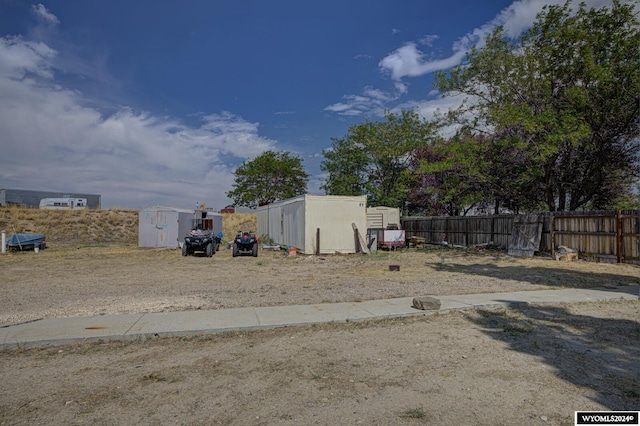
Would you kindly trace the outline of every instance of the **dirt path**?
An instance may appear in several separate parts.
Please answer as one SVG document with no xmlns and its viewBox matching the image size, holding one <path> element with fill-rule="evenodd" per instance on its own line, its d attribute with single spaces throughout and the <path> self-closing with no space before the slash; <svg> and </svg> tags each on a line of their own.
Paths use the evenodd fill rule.
<svg viewBox="0 0 640 426">
<path fill-rule="evenodd" d="M 260 424 L 388 424 L 571 425 L 575 410 L 640 410 L 640 301 L 617 301 L 613 302 L 532 307 L 521 310 L 469 311 L 432 316 L 190 337 L 90 343 L 38 349 L 0 351 L 0 425 L 27 424 L 141 424 L 145 425 Z M 357 300 L 418 295 L 635 284 L 640 276 L 638 267 L 580 263 L 563 264 L 543 259 L 514 259 L 502 255 L 447 252 L 442 265 L 439 252 L 386 253 L 375 257 L 284 258 L 274 253 L 263 253 L 257 258 L 233 258 L 224 249 L 212 258 L 183 257 L 173 250 L 143 250 L 132 247 L 62 247 L 40 252 L 0 256 L 0 312 L 3 324 L 43 317 L 189 309 L 202 309 Z M 400 271 L 389 272 L 389 264 L 400 264 Z"/>
</svg>

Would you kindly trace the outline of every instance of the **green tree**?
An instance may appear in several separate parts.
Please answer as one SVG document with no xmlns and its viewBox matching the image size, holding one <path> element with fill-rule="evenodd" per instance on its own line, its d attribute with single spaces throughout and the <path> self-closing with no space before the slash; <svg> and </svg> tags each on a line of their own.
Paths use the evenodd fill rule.
<svg viewBox="0 0 640 426">
<path fill-rule="evenodd" d="M 410 167 L 411 155 L 416 148 L 426 146 L 435 136 L 435 125 L 424 120 L 414 111 L 404 111 L 398 114 L 386 112 L 384 122 L 367 122 L 351 127 L 345 137 L 332 140 L 332 148 L 322 151 L 325 159 L 321 164 L 321 170 L 327 173 L 322 188 L 330 195 L 366 195 L 370 206 L 384 205 L 394 207 L 403 207 L 409 190 L 408 186 L 412 179 L 412 171 Z"/>
<path fill-rule="evenodd" d="M 482 200 L 481 182 L 478 178 L 478 170 L 483 169 L 480 163 L 482 144 L 470 141 L 462 144 L 458 134 L 455 138 L 437 143 L 415 150 L 412 157 L 412 168 L 414 172 L 414 178 L 410 186 L 408 197 L 410 213 L 429 216 L 466 214 L 469 209 L 478 205 Z"/>
<path fill-rule="evenodd" d="M 613 0 L 612 6 L 588 10 L 583 3 L 573 13 L 570 1 L 561 6 L 547 6 L 538 17 L 532 28 L 517 40 L 507 38 L 502 28 L 497 28 L 487 40 L 484 49 L 473 48 L 467 55 L 467 63 L 437 75 L 436 87 L 444 93 L 461 93 L 468 96 L 462 107 L 450 114 L 450 118 L 462 126 L 463 131 L 487 135 L 489 144 L 486 170 L 492 174 L 485 176 L 489 191 L 486 195 L 498 202 L 506 202 L 516 189 L 533 206 L 544 203 L 550 211 L 585 208 L 601 208 L 611 206 L 627 193 L 633 178 L 639 174 L 638 160 L 640 65 L 640 26 L 632 5 Z"/>
<path fill-rule="evenodd" d="M 233 200 L 235 206 L 242 206 L 251 208 L 304 194 L 307 190 L 308 176 L 304 169 L 301 158 L 293 156 L 286 152 L 267 151 L 250 161 L 246 161 L 234 171 L 235 179 L 232 190 L 227 192 L 227 196 Z"/>
</svg>

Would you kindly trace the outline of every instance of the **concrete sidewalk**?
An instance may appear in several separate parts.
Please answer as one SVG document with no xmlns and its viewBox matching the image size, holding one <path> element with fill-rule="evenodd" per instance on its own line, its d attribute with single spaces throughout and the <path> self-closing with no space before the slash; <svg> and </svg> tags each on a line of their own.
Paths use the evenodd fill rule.
<svg viewBox="0 0 640 426">
<path fill-rule="evenodd" d="M 640 300 L 640 285 L 610 288 L 549 290 L 443 296 L 435 296 L 442 302 L 439 311 L 422 311 L 412 307 L 413 297 L 345 303 L 227 309 L 204 311 L 191 311 L 45 319 L 0 328 L 0 339 L 3 349 L 26 347 L 56 345 L 93 340 L 129 339 L 143 337 L 188 335 L 217 333 L 227 331 L 271 328 L 319 323 L 355 321 L 389 317 L 432 314 L 454 310 L 562 303 L 615 300 Z"/>
</svg>

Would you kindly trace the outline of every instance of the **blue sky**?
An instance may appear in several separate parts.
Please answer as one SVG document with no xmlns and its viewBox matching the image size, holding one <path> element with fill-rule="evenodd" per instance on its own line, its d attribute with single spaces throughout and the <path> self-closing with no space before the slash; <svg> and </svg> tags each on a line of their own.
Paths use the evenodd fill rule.
<svg viewBox="0 0 640 426">
<path fill-rule="evenodd" d="M 498 23 L 514 36 L 529 27 L 544 4 L 560 4 L 559 0 L 455 0 L 446 2 L 422 0 L 345 0 L 338 1 L 262 0 L 172 0 L 48 1 L 0 0 L 0 188 L 24 189 L 101 194 L 104 207 L 142 208 L 153 205 L 188 207 L 201 203 L 218 210 L 231 202 L 224 194 L 231 189 L 235 167 L 267 150 L 288 151 L 302 158 L 310 177 L 309 192 L 320 194 L 322 150 L 331 147 L 331 138 L 342 138 L 353 124 L 381 120 L 385 110 L 414 109 L 426 118 L 456 105 L 458 98 L 443 98 L 432 89 L 433 73 L 461 63 L 470 45 L 479 44 Z M 600 8 L 611 1 L 591 0 L 586 3 Z"/>
</svg>

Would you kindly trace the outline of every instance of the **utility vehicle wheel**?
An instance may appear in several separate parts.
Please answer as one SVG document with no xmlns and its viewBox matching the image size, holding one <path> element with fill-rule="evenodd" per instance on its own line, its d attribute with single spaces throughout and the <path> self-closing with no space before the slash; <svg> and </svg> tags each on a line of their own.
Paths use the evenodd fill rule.
<svg viewBox="0 0 640 426">
<path fill-rule="evenodd" d="M 238 247 L 236 243 L 233 244 L 233 249 L 232 256 L 235 257 L 238 255 Z"/>
<path fill-rule="evenodd" d="M 257 257 L 258 255 L 258 244 L 254 243 L 253 245 L 252 252 L 253 257 Z"/>
<path fill-rule="evenodd" d="M 185 243 L 183 243 L 182 248 L 182 254 L 183 256 L 187 256 L 188 254 L 187 244 Z"/>
<path fill-rule="evenodd" d="M 213 245 L 212 243 L 208 243 L 206 247 L 206 256 L 208 257 L 212 257 L 214 252 Z"/>
</svg>

